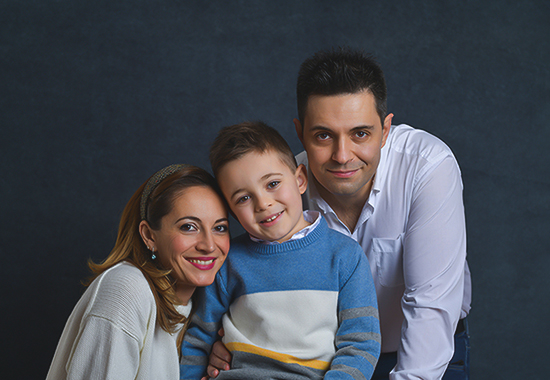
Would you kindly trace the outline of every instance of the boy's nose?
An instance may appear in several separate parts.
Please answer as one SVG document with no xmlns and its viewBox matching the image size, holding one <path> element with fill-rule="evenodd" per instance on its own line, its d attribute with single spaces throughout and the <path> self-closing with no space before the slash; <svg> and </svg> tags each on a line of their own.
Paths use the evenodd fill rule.
<svg viewBox="0 0 550 380">
<path fill-rule="evenodd" d="M 269 208 L 272 204 L 272 202 L 270 198 L 266 197 L 258 197 L 256 201 L 256 211 L 260 212 L 263 211 L 264 211 Z"/>
</svg>

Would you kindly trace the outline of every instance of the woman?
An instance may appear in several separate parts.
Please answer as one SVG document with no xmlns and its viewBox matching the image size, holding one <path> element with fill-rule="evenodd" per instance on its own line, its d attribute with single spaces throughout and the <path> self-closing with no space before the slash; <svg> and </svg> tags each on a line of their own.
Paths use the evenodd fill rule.
<svg viewBox="0 0 550 380">
<path fill-rule="evenodd" d="M 227 211 L 214 179 L 205 170 L 187 165 L 172 165 L 159 171 L 138 189 L 124 209 L 115 246 L 110 254 L 101 264 L 88 263 L 94 275 L 86 291 L 71 314 L 63 332 L 46 379 L 179 379 L 179 355 L 185 322 L 190 313 L 192 304 L 191 297 L 196 287 L 211 285 L 230 248 Z"/>
</svg>

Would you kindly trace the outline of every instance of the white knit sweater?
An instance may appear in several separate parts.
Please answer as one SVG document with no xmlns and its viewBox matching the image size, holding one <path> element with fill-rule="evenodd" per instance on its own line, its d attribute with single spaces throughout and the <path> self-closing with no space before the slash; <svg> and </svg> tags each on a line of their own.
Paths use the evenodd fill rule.
<svg viewBox="0 0 550 380">
<path fill-rule="evenodd" d="M 76 305 L 67 322 L 57 348 L 46 380 L 77 379 L 111 379 L 115 380 L 132 379 L 179 379 L 179 369 L 178 350 L 176 346 L 177 333 L 171 334 L 164 331 L 156 322 L 157 309 L 150 286 L 139 269 L 128 263 L 119 263 L 106 271 L 93 281 Z M 188 316 L 191 309 L 191 303 L 186 306 L 178 306 L 178 311 L 183 315 Z"/>
</svg>

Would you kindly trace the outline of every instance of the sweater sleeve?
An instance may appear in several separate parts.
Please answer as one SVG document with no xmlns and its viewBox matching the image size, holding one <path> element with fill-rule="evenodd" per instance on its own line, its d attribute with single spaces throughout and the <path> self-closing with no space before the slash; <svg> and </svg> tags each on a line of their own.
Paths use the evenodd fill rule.
<svg viewBox="0 0 550 380">
<path fill-rule="evenodd" d="M 180 364 L 180 379 L 184 380 L 191 379 L 199 379 L 205 374 L 211 347 L 218 338 L 218 331 L 221 325 L 222 317 L 229 307 L 229 298 L 220 273 L 217 274 L 215 282 L 211 285 L 204 288 L 197 288 L 195 292 L 195 298 L 196 310 L 193 315 L 190 322 L 189 327 L 185 334 L 182 346 L 182 356 Z"/>
<path fill-rule="evenodd" d="M 122 269 L 103 276 L 93 291 L 84 317 L 81 321 L 78 333 L 74 340 L 66 366 L 68 379 L 134 379 L 140 368 L 141 350 L 150 324 L 154 325 L 156 321 L 156 309 L 153 297 L 147 282 L 139 272 Z"/>
<path fill-rule="evenodd" d="M 107 319 L 95 316 L 89 316 L 86 321 L 81 333 L 78 337 L 67 365 L 67 379 L 73 380 L 98 379 L 135 379 L 139 367 L 140 349 L 139 344 L 135 337 L 129 335 Z"/>
<path fill-rule="evenodd" d="M 337 350 L 331 364 L 330 370 L 326 373 L 324 379 L 370 379 L 372 375 L 380 354 L 381 344 L 381 339 L 376 294 L 368 260 L 358 245 L 355 254 L 350 256 L 356 258 L 355 263 L 349 263 L 341 268 L 341 272 L 349 273 L 349 277 L 343 284 L 340 289 L 338 304 L 338 314 L 339 326 L 335 338 L 335 342 Z"/>
</svg>

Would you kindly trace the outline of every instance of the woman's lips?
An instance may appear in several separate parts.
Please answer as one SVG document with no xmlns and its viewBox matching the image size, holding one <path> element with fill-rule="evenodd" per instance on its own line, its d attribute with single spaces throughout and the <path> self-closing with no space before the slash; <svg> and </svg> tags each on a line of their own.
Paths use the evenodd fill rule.
<svg viewBox="0 0 550 380">
<path fill-rule="evenodd" d="M 210 270 L 215 266 L 215 262 L 216 258 L 208 257 L 200 257 L 196 258 L 187 258 L 186 260 L 192 265 L 201 270 Z"/>
</svg>

